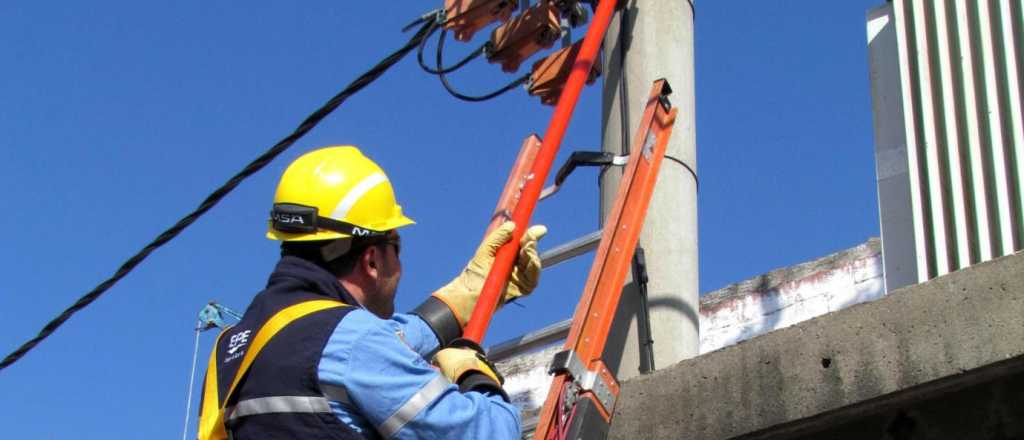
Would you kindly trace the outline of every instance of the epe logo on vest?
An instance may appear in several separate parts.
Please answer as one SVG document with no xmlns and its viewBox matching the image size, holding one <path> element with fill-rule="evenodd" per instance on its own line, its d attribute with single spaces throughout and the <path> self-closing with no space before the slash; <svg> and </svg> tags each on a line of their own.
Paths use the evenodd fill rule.
<svg viewBox="0 0 1024 440">
<path fill-rule="evenodd" d="M 223 362 L 226 363 L 238 358 L 244 355 L 245 351 L 241 350 L 249 341 L 249 335 L 251 334 L 251 330 L 245 330 L 245 331 L 237 333 L 231 336 L 229 340 L 229 345 L 227 351 L 228 355 Z"/>
</svg>

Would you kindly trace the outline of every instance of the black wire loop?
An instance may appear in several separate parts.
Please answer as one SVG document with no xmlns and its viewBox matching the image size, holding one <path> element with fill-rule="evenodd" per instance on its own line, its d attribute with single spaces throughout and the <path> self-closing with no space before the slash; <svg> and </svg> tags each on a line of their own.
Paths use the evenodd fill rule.
<svg viewBox="0 0 1024 440">
<path fill-rule="evenodd" d="M 442 67 L 440 63 L 435 67 L 427 65 L 424 59 L 424 54 L 426 43 L 437 30 L 439 26 L 435 26 L 430 32 L 427 37 L 423 38 L 417 50 L 417 60 L 421 68 L 428 73 L 438 75 L 451 73 L 459 69 L 486 52 L 490 43 L 485 43 L 469 54 L 457 63 L 448 67 Z"/>
<path fill-rule="evenodd" d="M 514 80 L 496 91 L 484 95 L 476 96 L 466 95 L 456 90 L 449 82 L 444 71 L 439 71 L 437 75 L 446 91 L 457 99 L 470 102 L 479 102 L 489 100 L 501 95 L 527 82 L 530 78 L 530 73 Z M 438 70 L 442 70 L 443 62 L 443 51 L 445 38 L 447 33 L 447 29 L 442 29 L 439 38 L 436 56 L 436 62 Z"/>
<path fill-rule="evenodd" d="M 44 326 L 38 334 L 0 361 L 0 371 L 19 360 L 42 341 L 48 337 L 77 312 L 87 307 L 131 271 L 154 251 L 174 238 L 219 202 L 245 179 L 259 171 L 310 131 L 347 99 L 377 79 L 410 52 L 416 49 L 427 36 L 436 23 L 432 20 L 420 19 L 422 25 L 413 37 L 401 48 L 389 55 L 368 71 L 349 84 L 340 92 L 311 114 L 290 134 L 279 141 L 205 198 L 195 210 L 181 219 L 121 265 L 114 275 L 101 283 Z"/>
</svg>

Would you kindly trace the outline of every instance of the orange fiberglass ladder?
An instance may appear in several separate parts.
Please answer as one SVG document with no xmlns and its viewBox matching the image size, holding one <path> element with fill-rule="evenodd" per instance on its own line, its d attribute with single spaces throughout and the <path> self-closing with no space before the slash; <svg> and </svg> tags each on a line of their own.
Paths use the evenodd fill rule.
<svg viewBox="0 0 1024 440">
<path fill-rule="evenodd" d="M 555 376 L 536 431 L 536 439 L 603 438 L 607 433 L 618 392 L 618 384 L 601 359 L 603 350 L 634 253 L 676 114 L 667 98 L 671 91 L 666 81 L 658 80 L 651 91 L 613 209 L 606 222 L 590 274 L 563 352 L 557 354 L 549 371 Z M 555 64 L 572 65 L 563 86 L 558 86 L 557 103 L 543 140 L 533 134 L 525 140 L 508 179 L 488 228 L 488 233 L 507 219 L 516 223 L 512 239 L 498 250 L 493 266 L 484 283 L 480 297 L 462 336 L 477 343 L 482 342 L 517 255 L 519 241 L 527 227 L 584 85 L 591 80 L 596 58 L 618 0 L 600 0 L 595 9 L 593 19 L 584 39 L 571 47 L 563 49 L 564 54 Z M 557 68 L 562 73 L 569 68 Z"/>
<path fill-rule="evenodd" d="M 677 112 L 668 99 L 671 89 L 664 79 L 654 83 L 633 143 L 632 152 L 622 178 L 612 210 L 606 220 L 593 264 L 581 299 L 574 314 L 570 331 L 562 352 L 556 354 L 548 370 L 554 377 L 534 435 L 536 440 L 569 439 L 598 439 L 606 436 L 619 390 L 618 382 L 605 366 L 602 355 L 628 271 L 632 268 L 631 264 Z M 488 232 L 507 220 L 519 204 L 524 183 L 533 178 L 530 172 L 541 145 L 540 139 L 533 134 L 524 141 L 489 226 Z"/>
<path fill-rule="evenodd" d="M 653 85 L 639 128 L 633 141 L 632 154 L 623 175 L 613 207 L 606 220 L 601 239 L 583 294 L 574 315 L 570 332 L 561 352 L 555 355 L 549 370 L 554 377 L 534 435 L 537 440 L 562 439 L 597 439 L 606 437 L 619 390 L 618 382 L 603 362 L 602 355 L 626 278 L 629 271 L 647 210 L 671 133 L 677 112 L 666 98 L 671 91 L 666 81 L 660 80 Z"/>
</svg>

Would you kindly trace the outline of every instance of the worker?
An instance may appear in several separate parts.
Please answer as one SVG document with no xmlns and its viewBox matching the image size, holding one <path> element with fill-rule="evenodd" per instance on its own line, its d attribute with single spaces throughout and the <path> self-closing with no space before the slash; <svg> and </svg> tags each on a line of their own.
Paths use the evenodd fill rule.
<svg viewBox="0 0 1024 440">
<path fill-rule="evenodd" d="M 284 172 L 277 187 L 267 237 L 281 242 L 281 257 L 264 290 L 255 296 L 240 322 L 220 335 L 211 358 L 200 421 L 199 439 L 352 439 L 367 438 L 508 439 L 521 437 L 520 416 L 502 387 L 503 379 L 476 344 L 460 339 L 499 248 L 513 237 L 514 224 L 508 222 L 488 234 L 464 270 L 447 285 L 437 290 L 410 314 L 394 314 L 394 299 L 402 272 L 400 228 L 413 224 L 396 202 L 391 183 L 378 165 L 351 146 L 321 148 L 297 158 Z M 541 225 L 526 230 L 519 244 L 518 257 L 499 304 L 527 295 L 536 287 L 541 269 L 536 243 L 547 231 Z M 311 303 L 325 308 L 300 316 L 291 312 Z M 257 337 L 269 328 L 280 328 L 270 339 Z M 247 360 L 247 351 L 258 351 Z"/>
</svg>

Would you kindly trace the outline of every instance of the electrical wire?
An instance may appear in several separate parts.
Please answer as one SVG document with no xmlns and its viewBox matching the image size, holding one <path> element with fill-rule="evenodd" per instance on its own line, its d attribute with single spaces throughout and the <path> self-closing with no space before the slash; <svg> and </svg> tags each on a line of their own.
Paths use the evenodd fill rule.
<svg viewBox="0 0 1024 440">
<path fill-rule="evenodd" d="M 664 158 L 677 163 L 685 168 L 692 176 L 694 180 L 695 186 L 695 191 L 699 193 L 699 179 L 695 171 L 691 166 L 684 162 L 680 159 L 674 156 L 669 155 L 665 154 Z"/>
<path fill-rule="evenodd" d="M 489 100 L 501 95 L 527 82 L 531 78 L 529 73 L 511 82 L 505 86 L 493 92 L 484 95 L 476 96 L 465 95 L 455 90 L 451 85 L 447 79 L 444 72 L 442 70 L 437 74 L 445 90 L 458 99 L 471 102 L 479 102 Z M 436 63 L 439 71 L 443 65 L 443 50 L 445 38 L 447 33 L 447 29 L 442 29 L 439 39 L 436 56 Z"/>
<path fill-rule="evenodd" d="M 199 337 L 202 330 L 202 323 L 198 320 L 195 329 L 195 338 L 193 356 L 186 403 L 185 420 L 184 424 L 182 440 L 187 440 L 187 435 L 189 424 L 189 420 L 191 412 L 191 407 L 194 385 L 194 381 L 199 349 Z"/>
<path fill-rule="evenodd" d="M 424 54 L 426 43 L 436 31 L 439 26 L 435 26 L 427 37 L 423 38 L 417 50 L 417 60 L 421 68 L 428 73 L 437 75 L 442 74 L 451 73 L 459 69 L 486 52 L 489 43 L 485 43 L 469 54 L 463 59 L 454 65 L 447 67 L 443 67 L 439 64 L 436 68 L 427 65 L 424 59 Z"/>
<path fill-rule="evenodd" d="M 259 171 L 311 130 L 346 100 L 378 78 L 407 54 L 415 49 L 434 25 L 434 21 L 425 21 L 413 37 L 401 48 L 389 55 L 368 71 L 360 76 L 322 106 L 311 114 L 290 134 L 275 144 L 220 187 L 215 190 L 192 212 L 181 219 L 121 265 L 114 275 L 101 283 L 44 326 L 38 334 L 0 361 L 0 371 L 15 363 L 42 341 L 48 337 L 77 312 L 85 308 L 98 298 L 132 270 L 154 251 L 174 238 L 201 216 L 211 209 L 244 180 Z"/>
</svg>

